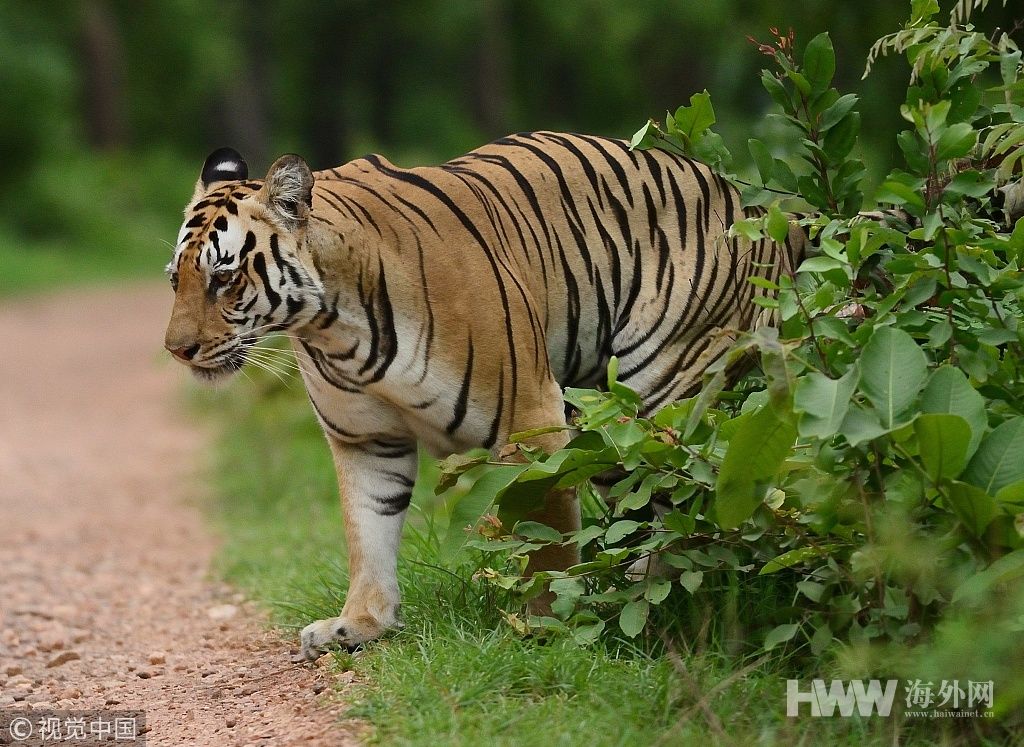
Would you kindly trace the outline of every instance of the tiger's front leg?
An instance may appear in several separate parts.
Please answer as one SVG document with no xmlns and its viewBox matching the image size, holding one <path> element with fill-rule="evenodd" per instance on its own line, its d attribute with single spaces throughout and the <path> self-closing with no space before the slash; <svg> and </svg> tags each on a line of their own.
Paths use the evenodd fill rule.
<svg viewBox="0 0 1024 747">
<path fill-rule="evenodd" d="M 339 616 L 318 621 L 306 626 L 301 633 L 301 658 L 312 660 L 323 654 L 328 645 L 336 644 L 351 648 L 378 637 L 387 629 L 400 624 L 398 617 L 400 595 L 397 577 L 397 560 L 400 538 L 418 466 L 416 449 L 414 443 L 373 441 L 355 446 L 328 436 L 336 467 L 349 557 L 350 583 L 347 598 Z"/>
</svg>

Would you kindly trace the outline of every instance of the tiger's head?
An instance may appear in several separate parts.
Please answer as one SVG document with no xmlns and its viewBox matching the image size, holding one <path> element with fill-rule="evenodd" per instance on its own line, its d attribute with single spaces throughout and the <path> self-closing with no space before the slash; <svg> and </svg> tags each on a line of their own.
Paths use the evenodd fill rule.
<svg viewBox="0 0 1024 747">
<path fill-rule="evenodd" d="M 302 328 L 322 309 L 323 288 L 317 273 L 305 252 L 306 229 L 312 204 L 313 175 L 302 157 L 285 155 L 273 163 L 264 181 L 248 180 L 248 168 L 242 157 L 229 147 L 212 152 L 204 165 L 167 270 L 176 297 L 165 337 L 165 347 L 200 378 L 210 381 L 230 376 L 244 365 L 248 349 L 263 335 Z"/>
</svg>

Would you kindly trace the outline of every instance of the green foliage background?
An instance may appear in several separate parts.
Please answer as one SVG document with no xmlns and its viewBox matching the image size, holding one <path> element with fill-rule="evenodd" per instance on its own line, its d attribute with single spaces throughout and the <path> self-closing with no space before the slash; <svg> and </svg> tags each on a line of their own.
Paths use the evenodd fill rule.
<svg viewBox="0 0 1024 747">
<path fill-rule="evenodd" d="M 839 85 L 863 93 L 862 111 L 874 124 L 864 138 L 861 155 L 870 166 L 889 158 L 899 118 L 887 104 L 898 94 L 904 70 L 898 60 L 881 60 L 875 75 L 859 82 L 859 62 L 881 29 L 894 28 L 904 13 L 900 3 L 851 3 L 840 0 L 792 0 L 785 3 L 710 0 L 706 2 L 585 0 L 554 3 L 530 0 L 256 0 L 210 3 L 194 0 L 142 3 L 125 0 L 11 0 L 0 4 L 0 157 L 0 293 L 103 277 L 156 276 L 199 167 L 208 152 L 227 143 L 241 150 L 257 175 L 282 151 L 300 152 L 316 167 L 329 167 L 374 150 L 405 166 L 440 161 L 514 130 L 563 129 L 627 137 L 640 116 L 659 116 L 702 89 L 714 90 L 721 131 L 729 140 L 757 136 L 772 145 L 777 127 L 763 116 L 771 100 L 754 82 L 761 60 L 745 36 L 764 36 L 769 26 L 793 27 L 802 40 L 829 28 L 842 61 Z M 1013 12 L 994 7 L 987 15 L 993 25 L 1008 26 Z"/>
</svg>

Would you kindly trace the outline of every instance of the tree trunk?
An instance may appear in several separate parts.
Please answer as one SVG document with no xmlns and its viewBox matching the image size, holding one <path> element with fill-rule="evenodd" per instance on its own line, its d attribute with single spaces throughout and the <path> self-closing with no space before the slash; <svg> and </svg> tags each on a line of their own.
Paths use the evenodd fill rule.
<svg viewBox="0 0 1024 747">
<path fill-rule="evenodd" d="M 267 37 L 267 8 L 264 0 L 248 0 L 241 18 L 243 60 L 237 77 L 229 82 L 223 94 L 223 122 L 228 144 L 235 148 L 253 165 L 258 169 L 267 163 L 270 156 L 268 152 L 270 144 L 269 109 L 270 70 L 266 64 L 266 50 L 269 45 Z"/>
<path fill-rule="evenodd" d="M 508 27 L 504 0 L 481 0 L 481 27 L 477 58 L 477 71 L 473 101 L 477 123 L 490 139 L 507 134 L 508 72 L 509 64 Z"/>
<path fill-rule="evenodd" d="M 102 0 L 92 0 L 81 5 L 81 30 L 84 85 L 84 110 L 89 142 L 97 149 L 113 149 L 123 146 L 126 140 L 125 103 L 123 84 L 124 55 L 119 32 L 114 18 L 107 3 Z"/>
</svg>

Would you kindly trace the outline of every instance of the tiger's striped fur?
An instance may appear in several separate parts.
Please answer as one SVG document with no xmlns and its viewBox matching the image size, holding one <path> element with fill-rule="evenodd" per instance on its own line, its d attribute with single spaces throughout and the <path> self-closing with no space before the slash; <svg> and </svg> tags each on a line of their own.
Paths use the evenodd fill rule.
<svg viewBox="0 0 1024 747">
<path fill-rule="evenodd" d="M 313 174 L 297 155 L 279 158 L 263 181 L 250 181 L 239 154 L 225 149 L 210 156 L 189 208 L 170 267 L 177 293 L 165 345 L 202 376 L 217 377 L 239 369 L 253 340 L 270 331 L 291 333 L 308 393 L 335 457 L 344 510 L 351 568 L 351 588 L 341 616 L 312 624 L 302 633 L 303 653 L 312 657 L 329 641 L 357 645 L 397 623 L 396 559 L 399 537 L 417 469 L 416 443 L 441 456 L 480 445 L 496 451 L 513 432 L 565 423 L 561 387 L 599 384 L 611 355 L 619 358 L 619 380 L 639 392 L 650 411 L 692 392 L 706 366 L 729 346 L 729 330 L 751 329 L 762 311 L 746 278 L 755 273 L 775 280 L 803 250 L 803 234 L 795 227 L 786 246 L 728 238 L 727 229 L 744 214 L 735 189 L 703 165 L 662 151 L 632 151 L 624 140 L 538 131 L 504 138 L 437 167 L 400 169 L 377 155 Z M 566 532 L 579 526 L 579 507 L 572 492 L 550 494 L 534 518 Z M 552 547 L 532 557 L 531 568 L 562 568 L 577 560 L 572 549 Z M 533 442 L 550 451 L 565 445 L 565 433 L 547 433 Z"/>
</svg>

